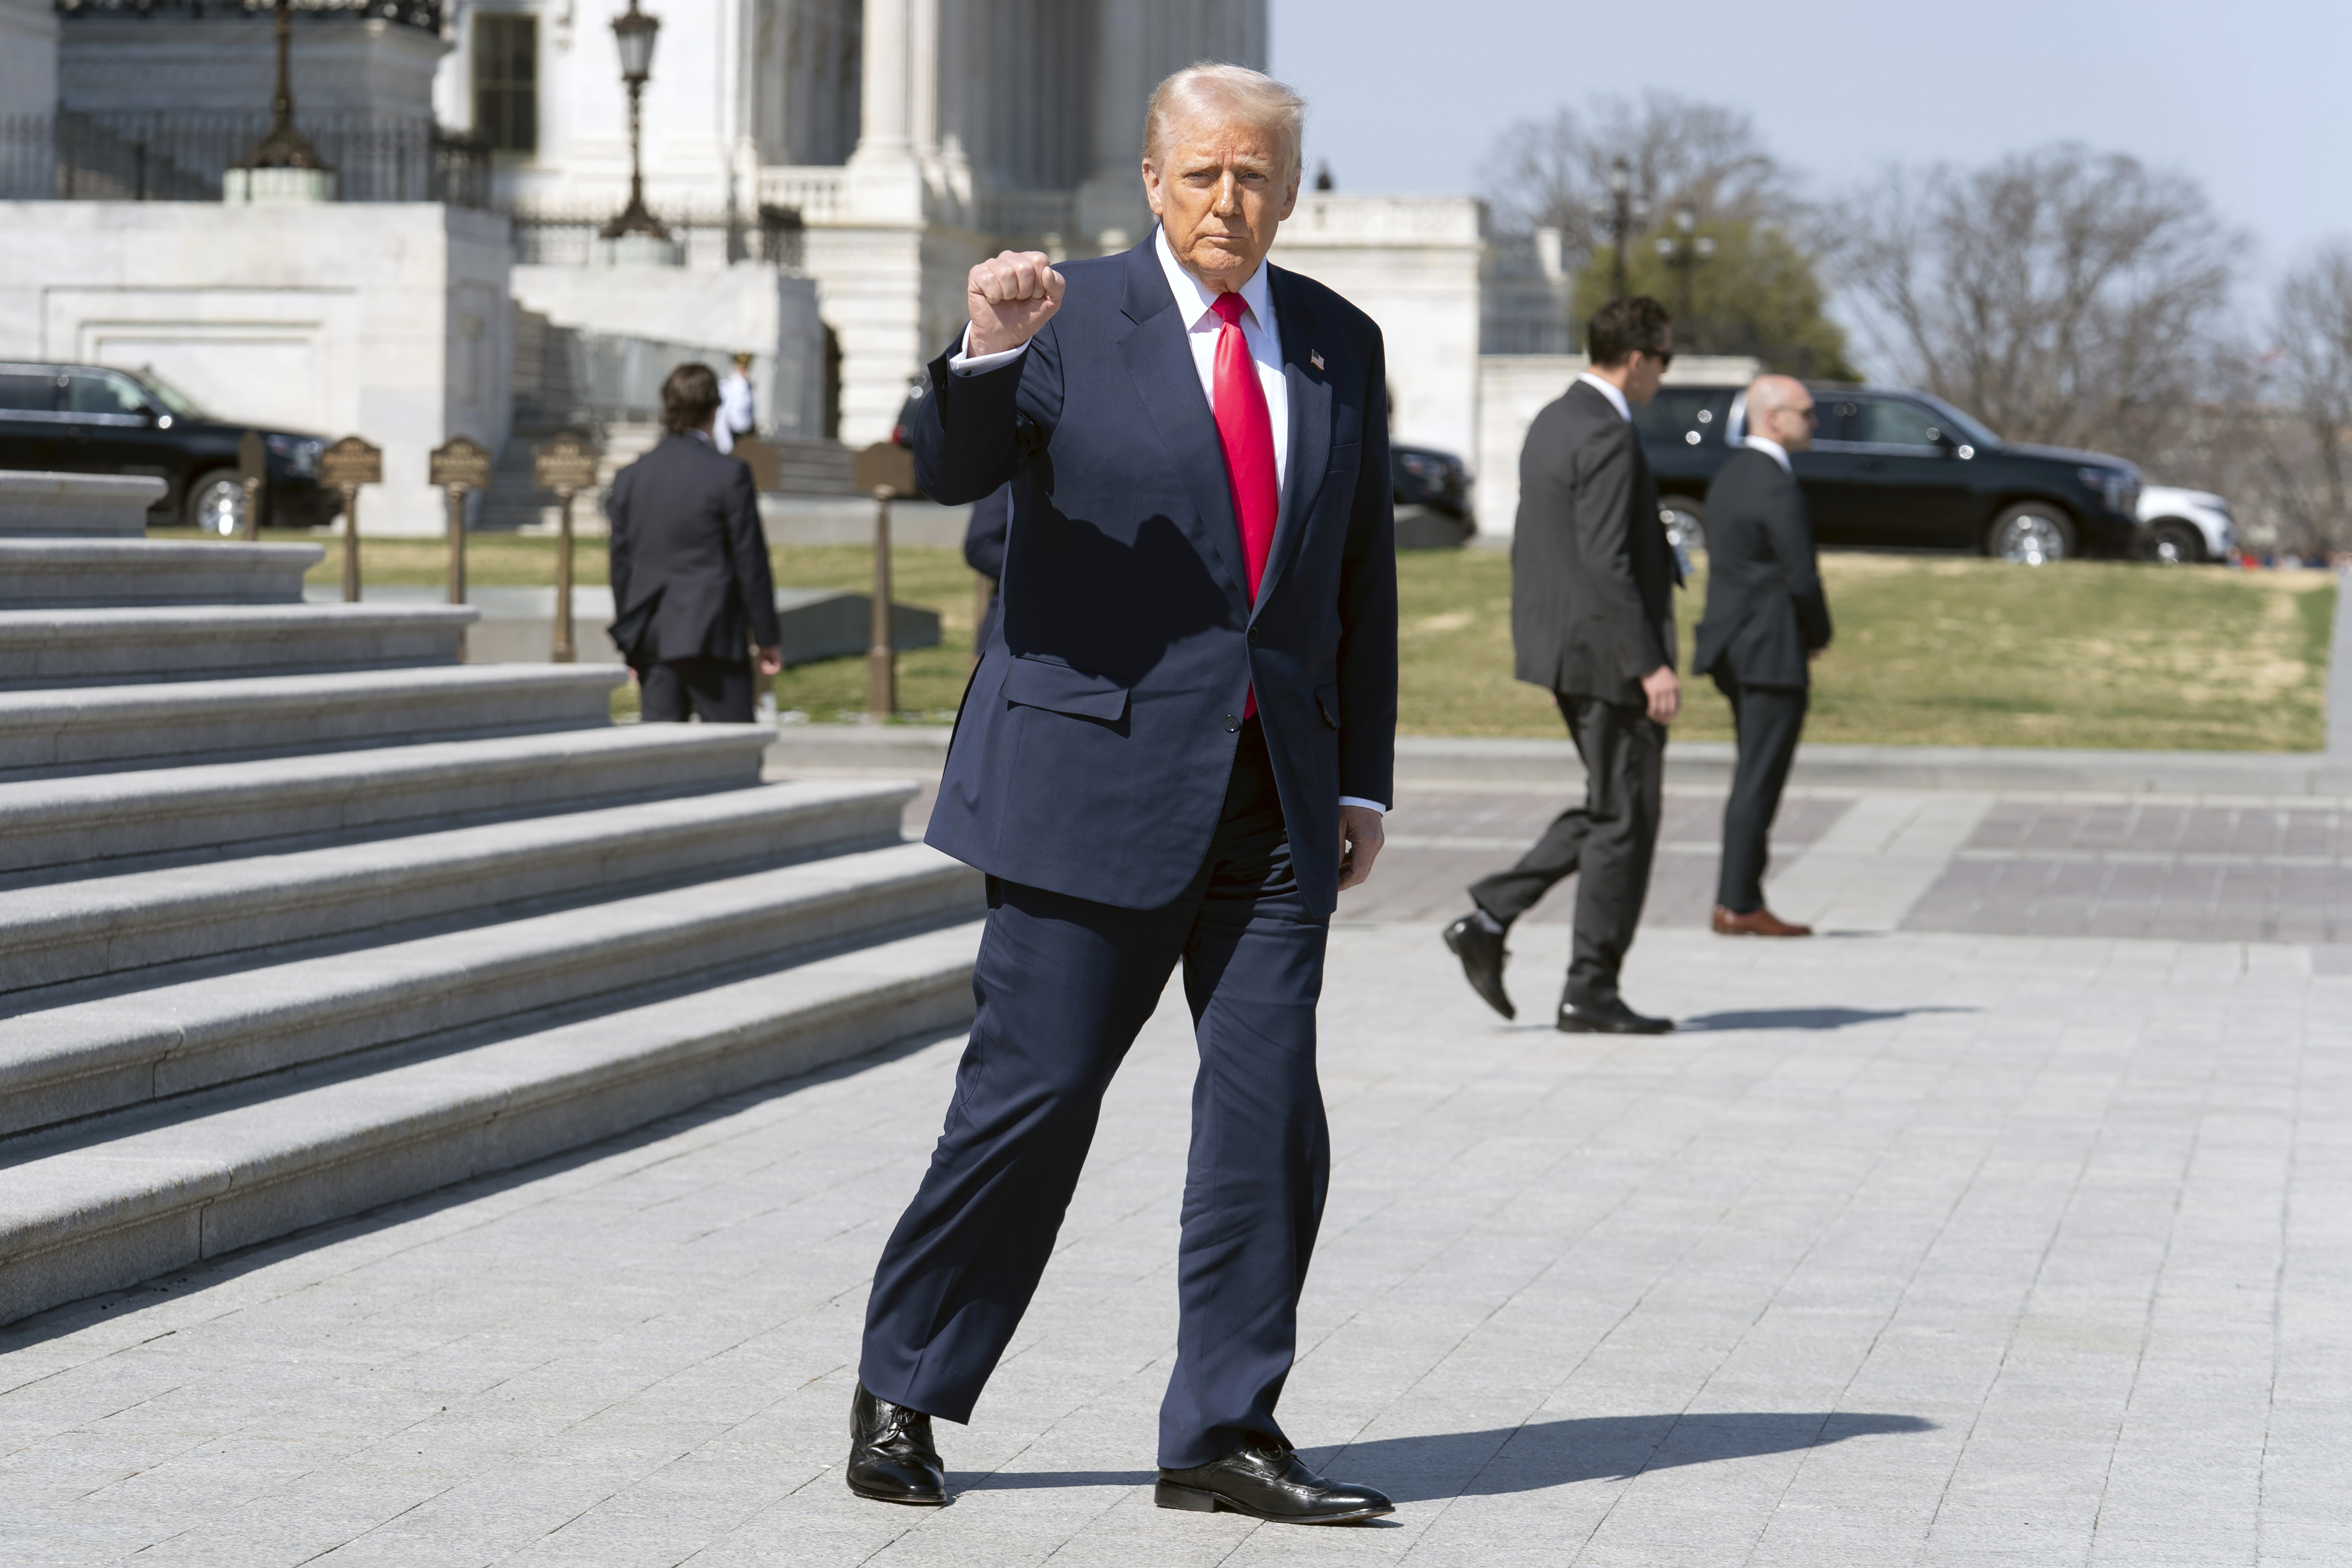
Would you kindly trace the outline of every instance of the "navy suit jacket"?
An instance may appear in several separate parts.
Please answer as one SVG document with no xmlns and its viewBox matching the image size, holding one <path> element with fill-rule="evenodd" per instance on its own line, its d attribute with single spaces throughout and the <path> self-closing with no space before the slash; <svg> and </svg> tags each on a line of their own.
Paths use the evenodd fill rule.
<svg viewBox="0 0 2352 1568">
<path fill-rule="evenodd" d="M 1150 239 L 1125 254 L 1063 264 L 1062 307 L 1016 362 L 974 376 L 952 375 L 945 353 L 929 367 L 934 394 L 917 406 L 911 439 L 924 491 L 946 504 L 976 500 L 1011 480 L 1013 521 L 1001 574 L 1002 628 L 968 686 L 926 840 L 991 875 L 1118 907 L 1153 909 L 1180 897 L 1202 866 L 1228 789 L 1245 695 L 1254 683 L 1297 877 L 1310 909 L 1326 915 L 1336 907 L 1340 795 L 1391 803 L 1397 647 L 1395 566 L 1382 337 L 1370 318 L 1314 280 L 1269 267 L 1289 402 L 1289 447 L 1276 531 L 1256 604 L 1251 603 L 1233 499 L 1211 410 L 1168 282 Z"/>
</svg>

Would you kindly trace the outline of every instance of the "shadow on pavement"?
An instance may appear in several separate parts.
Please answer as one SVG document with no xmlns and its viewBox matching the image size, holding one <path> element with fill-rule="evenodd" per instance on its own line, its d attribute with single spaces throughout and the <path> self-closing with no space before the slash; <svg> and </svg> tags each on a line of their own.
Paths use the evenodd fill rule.
<svg viewBox="0 0 2352 1568">
<path fill-rule="evenodd" d="M 1571 1418 L 1484 1431 L 1375 1440 L 1308 1456 L 1309 1464 L 1329 1472 L 1380 1488 L 1400 1502 L 1525 1492 L 1594 1479 L 1627 1479 L 1649 1470 L 1810 1449 L 1861 1436 L 1914 1434 L 1934 1430 L 1935 1424 L 1918 1416 L 1851 1412 L 1738 1412 Z"/>
<path fill-rule="evenodd" d="M 1851 1412 L 1741 1412 L 1574 1418 L 1478 1431 L 1359 1442 L 1346 1447 L 1301 1450 L 1310 1468 L 1333 1477 L 1380 1488 L 1399 1502 L 1532 1491 L 1586 1480 L 1630 1479 L 1649 1470 L 1810 1449 L 1857 1436 L 1924 1433 L 1936 1424 L 1918 1416 Z M 968 1479 L 950 1476 L 950 1490 L 990 1491 L 1086 1487 L 1140 1487 L 1157 1480 L 1156 1469 L 999 1473 Z"/>
<path fill-rule="evenodd" d="M 1677 1032 L 1707 1032 L 1735 1030 L 1830 1030 L 1921 1015 L 1979 1012 L 1979 1008 L 1952 1006 L 1927 1006 L 1883 1010 L 1830 1007 L 1765 1009 L 1718 1013 L 1677 1020 Z"/>
</svg>

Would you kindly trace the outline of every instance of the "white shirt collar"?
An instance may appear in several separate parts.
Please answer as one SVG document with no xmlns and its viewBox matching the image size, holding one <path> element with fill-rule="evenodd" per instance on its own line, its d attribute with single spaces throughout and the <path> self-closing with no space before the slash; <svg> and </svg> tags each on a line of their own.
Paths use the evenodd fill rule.
<svg viewBox="0 0 2352 1568">
<path fill-rule="evenodd" d="M 1212 310 L 1216 295 L 1183 268 L 1174 256 L 1162 226 L 1155 225 L 1153 247 L 1189 331 L 1200 326 L 1203 316 Z M 1274 319 L 1266 266 L 1264 260 L 1237 291 L 1261 330 L 1272 330 Z"/>
<path fill-rule="evenodd" d="M 1773 460 L 1787 473 L 1792 474 L 1792 465 L 1789 455 L 1780 444 L 1765 437 L 1750 434 L 1745 437 L 1745 444 L 1748 447 L 1763 452 Z"/>
<path fill-rule="evenodd" d="M 1588 371 L 1579 374 L 1577 380 L 1591 386 L 1602 393 L 1622 418 L 1631 423 L 1633 418 L 1628 400 L 1622 391 L 1612 383 Z"/>
</svg>

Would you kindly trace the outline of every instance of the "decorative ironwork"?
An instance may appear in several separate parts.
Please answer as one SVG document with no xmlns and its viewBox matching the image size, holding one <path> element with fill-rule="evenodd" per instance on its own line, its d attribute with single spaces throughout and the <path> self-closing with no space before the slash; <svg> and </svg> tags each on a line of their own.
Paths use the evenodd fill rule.
<svg viewBox="0 0 2352 1568">
<path fill-rule="evenodd" d="M 94 113 L 62 110 L 53 115 L 0 116 L 0 199 L 215 201 L 221 197 L 224 171 L 245 165 L 248 153 L 272 127 L 267 113 L 208 111 L 130 111 Z M 422 119 L 352 112 L 305 115 L 304 132 L 323 162 L 337 169 L 337 199 L 349 202 L 436 202 L 480 209 L 491 206 L 491 154 L 473 140 Z"/>
<path fill-rule="evenodd" d="M 629 0 L 627 10 L 611 23 L 622 58 L 623 78 L 628 95 L 631 173 L 629 200 L 624 211 L 604 226 L 600 237 L 608 239 L 635 237 L 667 242 L 670 233 L 646 208 L 644 198 L 641 151 L 641 97 L 650 75 L 652 58 L 660 22 L 638 10 L 637 0 Z"/>
<path fill-rule="evenodd" d="M 268 14 L 274 8 L 274 0 L 55 0 L 55 8 L 61 16 L 163 16 L 242 20 Z M 291 0 L 291 9 L 308 14 L 383 19 L 439 35 L 443 22 L 443 0 Z"/>
<path fill-rule="evenodd" d="M 667 210 L 659 221 L 679 248 L 683 264 L 689 268 L 719 268 L 740 261 L 765 261 L 793 270 L 804 265 L 805 228 L 797 211 L 764 205 L 752 216 L 719 209 Z M 517 260 L 527 265 L 586 265 L 594 258 L 596 240 L 605 237 L 609 220 L 598 212 L 535 206 L 512 214 Z"/>
</svg>

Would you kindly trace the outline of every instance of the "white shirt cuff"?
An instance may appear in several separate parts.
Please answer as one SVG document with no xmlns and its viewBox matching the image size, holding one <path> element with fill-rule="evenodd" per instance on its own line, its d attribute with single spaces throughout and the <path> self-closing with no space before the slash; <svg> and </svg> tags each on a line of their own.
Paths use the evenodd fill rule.
<svg viewBox="0 0 2352 1568">
<path fill-rule="evenodd" d="M 967 354 L 971 329 L 968 324 L 956 350 L 949 358 L 949 366 L 951 374 L 961 376 L 982 374 L 1010 363 L 1024 353 L 1028 345 L 1025 342 L 1015 348 L 993 353 L 972 357 Z"/>
<path fill-rule="evenodd" d="M 1343 805 L 1353 805 L 1370 809 L 1384 816 L 1391 808 L 1381 803 L 1359 797 L 1341 796 L 1339 803 Z"/>
</svg>

